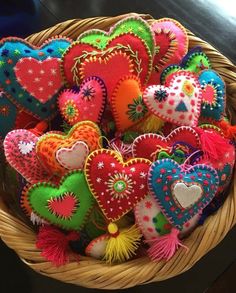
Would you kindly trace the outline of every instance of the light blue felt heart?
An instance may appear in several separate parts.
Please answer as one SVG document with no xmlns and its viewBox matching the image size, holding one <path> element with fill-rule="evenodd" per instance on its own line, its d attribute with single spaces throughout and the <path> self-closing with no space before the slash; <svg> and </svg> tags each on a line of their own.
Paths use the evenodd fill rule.
<svg viewBox="0 0 236 293">
<path fill-rule="evenodd" d="M 180 230 L 182 229 L 184 224 L 192 218 L 196 214 L 200 212 L 214 197 L 218 187 L 219 179 L 216 170 L 206 165 L 196 165 L 191 167 L 186 170 L 182 170 L 180 165 L 170 159 L 164 159 L 154 162 L 150 167 L 148 183 L 149 183 L 149 188 L 157 200 L 163 212 L 173 226 Z"/>
<path fill-rule="evenodd" d="M 15 124 L 16 117 L 17 113 L 17 109 L 15 105 L 10 101 L 8 99 L 4 93 L 0 93 L 0 137 L 3 138 L 7 135 L 6 134 L 14 128 Z"/>
<path fill-rule="evenodd" d="M 18 105 L 20 109 L 23 109 L 39 119 L 46 119 L 56 115 L 56 109 L 55 105 L 57 93 L 61 88 L 62 82 L 58 83 L 62 79 L 60 75 L 60 70 L 59 61 L 63 53 L 70 44 L 70 40 L 66 38 L 56 38 L 48 40 L 40 47 L 35 47 L 21 38 L 6 38 L 1 40 L 0 45 L 0 88 L 4 91 L 14 104 Z M 32 64 L 32 68 L 29 66 L 30 60 Z M 57 80 L 57 84 L 55 84 L 55 80 Z"/>
<path fill-rule="evenodd" d="M 225 105 L 225 85 L 223 80 L 220 76 L 219 74 L 212 70 L 204 70 L 199 76 L 199 80 L 203 91 L 202 95 L 201 112 L 200 117 L 203 118 L 208 118 L 216 120 L 220 120 L 222 117 L 224 113 Z"/>
</svg>

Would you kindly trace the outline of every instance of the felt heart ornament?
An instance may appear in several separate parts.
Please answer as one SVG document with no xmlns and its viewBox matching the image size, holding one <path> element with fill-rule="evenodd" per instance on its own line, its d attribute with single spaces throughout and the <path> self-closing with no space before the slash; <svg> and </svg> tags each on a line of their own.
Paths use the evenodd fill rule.
<svg viewBox="0 0 236 293">
<path fill-rule="evenodd" d="M 202 89 L 202 101 L 200 118 L 204 118 L 217 120 L 218 121 L 224 116 L 225 106 L 225 84 L 222 78 L 215 71 L 211 70 L 203 70 L 199 76 L 199 81 L 201 85 Z"/>
<path fill-rule="evenodd" d="M 147 195 L 147 175 L 150 165 L 150 161 L 138 158 L 129 160 L 127 162 L 123 162 L 122 157 L 117 152 L 105 149 L 100 149 L 91 153 L 86 160 L 85 169 L 86 178 L 91 191 L 94 196 L 107 219 L 111 221 L 116 221 L 131 210 L 135 204 Z"/>
<path fill-rule="evenodd" d="M 34 183 L 47 180 L 50 178 L 50 174 L 46 170 L 40 163 L 37 156 L 36 151 L 36 145 L 39 138 L 34 134 L 30 131 L 22 129 L 14 130 L 8 133 L 4 141 L 4 149 L 6 158 L 9 164 L 29 182 L 33 184 Z"/>
<path fill-rule="evenodd" d="M 105 234 L 94 239 L 90 242 L 86 248 L 85 252 L 87 256 L 93 257 L 93 258 L 97 259 L 101 259 L 104 257 L 107 244 L 109 239 L 109 235 Z"/>
<path fill-rule="evenodd" d="M 218 188 L 219 180 L 218 175 L 215 169 L 207 165 L 201 164 L 196 165 L 189 168 L 182 167 L 174 161 L 169 159 L 165 159 L 154 162 L 152 165 L 149 172 L 149 188 L 153 195 L 156 199 L 162 211 L 173 226 L 181 231 L 185 223 L 202 210 L 214 197 Z"/>
<path fill-rule="evenodd" d="M 164 215 L 155 198 L 149 193 L 145 198 L 136 205 L 134 209 L 136 223 L 137 223 L 141 230 L 143 235 L 146 240 L 154 239 L 158 237 L 162 236 L 171 232 L 172 226 L 168 221 Z M 184 224 L 183 229 L 180 234 L 181 238 L 186 236 L 190 231 L 192 231 L 197 224 L 200 216 L 197 214 L 187 222 Z"/>
<path fill-rule="evenodd" d="M 99 122 L 101 118 L 104 109 L 106 97 L 106 89 L 105 85 L 101 79 L 97 77 L 89 77 L 84 80 L 80 87 L 79 92 L 67 89 L 62 92 L 58 98 L 58 104 L 61 114 L 66 121 L 71 125 L 73 125 L 80 121 L 89 120 L 95 122 Z"/>
<path fill-rule="evenodd" d="M 173 19 L 167 18 L 163 18 L 153 22 L 151 28 L 154 33 L 156 50 L 154 57 L 153 64 L 153 69 L 148 84 L 160 84 L 160 75 L 164 68 L 171 64 L 175 64 L 180 62 L 183 57 L 184 57 L 188 50 L 188 38 L 186 29 L 177 21 Z"/>
<path fill-rule="evenodd" d="M 190 72 L 184 71 L 179 71 L 171 75 L 171 79 L 169 79 L 165 86 L 161 85 L 155 85 L 147 87 L 144 91 L 143 95 L 143 99 L 149 110 L 154 114 L 165 121 L 167 121 L 179 125 L 195 126 L 198 124 L 198 120 L 200 113 L 202 94 L 202 90 L 200 84 L 196 75 Z"/>
<path fill-rule="evenodd" d="M 161 152 L 165 151 L 168 155 L 166 156 L 174 154 L 176 150 L 183 150 L 185 157 L 189 156 L 195 151 L 200 148 L 201 142 L 200 144 L 200 139 L 198 133 L 193 128 L 186 126 L 180 126 L 172 131 L 167 137 L 152 133 L 144 134 L 137 137 L 134 141 L 132 145 L 132 149 L 133 157 L 142 157 L 148 159 L 152 161 L 157 159 Z M 164 155 L 162 152 L 162 156 Z"/>
<path fill-rule="evenodd" d="M 36 152 L 39 159 L 42 164 L 53 174 L 60 177 L 76 166 L 76 167 L 83 166 L 87 153 L 96 150 L 99 146 L 99 138 L 101 135 L 100 131 L 96 124 L 90 121 L 82 121 L 74 125 L 68 133 L 67 135 L 63 135 L 51 133 L 46 133 L 45 135 L 41 136 L 37 144 Z"/>
<path fill-rule="evenodd" d="M 80 66 L 84 61 L 84 60 L 98 54 L 102 55 L 106 52 L 115 54 L 117 51 L 121 51 L 129 57 L 134 68 L 134 74 L 140 78 L 142 83 L 146 83 L 149 78 L 152 66 L 152 58 L 154 51 L 154 37 L 149 25 L 142 19 L 138 17 L 128 17 L 118 22 L 107 32 L 95 29 L 89 30 L 80 35 L 77 40 L 68 49 L 64 55 L 62 66 L 64 75 L 70 86 L 81 83 L 82 78 L 78 73 L 80 70 Z M 113 78 L 118 77 L 117 82 L 122 76 L 122 65 L 117 61 L 115 66 L 116 72 L 111 71 Z M 110 96 L 109 84 L 110 82 L 111 76 L 107 79 L 102 78 L 108 89 L 108 96 Z M 91 75 L 101 76 L 91 72 Z M 129 73 L 127 71 L 124 75 Z"/>
<path fill-rule="evenodd" d="M 59 38 L 48 39 L 41 47 L 36 47 L 24 40 L 19 38 L 6 38 L 1 40 L 0 45 L 0 86 L 7 95 L 10 100 L 20 108 L 39 119 L 48 119 L 56 115 L 55 100 L 56 102 L 56 96 L 63 84 L 60 72 L 60 59 L 64 51 L 70 44 L 70 40 L 66 38 L 57 37 Z"/>
<path fill-rule="evenodd" d="M 113 92 L 111 99 L 111 109 L 113 113 L 116 124 L 118 130 L 122 132 L 127 129 L 131 127 L 138 122 L 144 118 L 148 111 L 146 106 L 143 101 L 142 96 L 142 92 L 140 80 L 135 76 L 126 76 L 121 79 L 116 86 Z"/>
<path fill-rule="evenodd" d="M 114 89 L 118 82 L 123 76 L 131 74 L 134 72 L 133 65 L 129 56 L 121 51 L 117 51 L 113 53 L 106 54 L 102 57 L 98 55 L 86 59 L 80 66 L 80 70 L 79 75 L 80 73 L 81 80 L 85 79 L 92 75 L 97 76 L 103 80 L 105 84 L 107 89 L 107 93 L 108 101 L 110 101 L 111 96 Z M 119 67 L 116 65 L 119 64 Z"/>
<path fill-rule="evenodd" d="M 28 200 L 33 210 L 42 218 L 52 224 L 60 227 L 66 230 L 78 230 L 82 229 L 84 225 L 92 207 L 93 207 L 94 201 L 93 197 L 88 188 L 83 171 L 72 171 L 62 178 L 59 186 L 54 185 L 47 182 L 32 185 L 28 190 Z"/>
<path fill-rule="evenodd" d="M 161 83 L 164 84 L 168 76 L 170 76 L 175 72 L 181 70 L 186 70 L 192 72 L 196 74 L 200 74 L 202 70 L 209 69 L 211 68 L 211 63 L 207 56 L 202 50 L 203 49 L 199 46 L 192 48 L 183 58 L 179 64 L 174 64 L 170 65 L 164 69 L 161 73 Z"/>
</svg>

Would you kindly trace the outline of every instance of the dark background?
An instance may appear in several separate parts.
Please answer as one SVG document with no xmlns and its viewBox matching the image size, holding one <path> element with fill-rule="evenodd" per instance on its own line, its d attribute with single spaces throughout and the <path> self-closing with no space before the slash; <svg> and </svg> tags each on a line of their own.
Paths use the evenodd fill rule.
<svg viewBox="0 0 236 293">
<path fill-rule="evenodd" d="M 159 0 L 119 0 L 115 1 L 107 0 L 0 0 L 0 37 L 12 35 L 23 37 L 68 19 L 108 15 L 112 16 L 129 12 L 150 13 L 154 18 L 168 17 L 175 18 L 197 35 L 210 43 L 236 64 L 236 0 L 230 0 Z M 187 272 L 169 280 L 125 290 L 122 292 L 156 292 L 167 293 L 171 292 L 194 293 L 232 293 L 236 292 L 236 284 L 234 280 L 236 276 L 236 229 L 232 229 L 225 239 L 219 245 Z M 65 293 L 83 292 L 88 293 L 96 292 L 100 293 L 106 290 L 87 289 L 59 282 L 40 275 L 31 270 L 19 260 L 15 254 L 0 241 L 0 293 L 14 293 L 18 291 L 25 293 Z"/>
</svg>

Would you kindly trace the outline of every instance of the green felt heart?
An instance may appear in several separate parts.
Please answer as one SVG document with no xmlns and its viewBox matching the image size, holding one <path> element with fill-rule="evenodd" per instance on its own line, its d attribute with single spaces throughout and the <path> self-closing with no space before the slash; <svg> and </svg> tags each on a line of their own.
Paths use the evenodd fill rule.
<svg viewBox="0 0 236 293">
<path fill-rule="evenodd" d="M 181 164 L 183 164 L 186 158 L 186 157 L 185 153 L 181 150 L 175 150 L 173 154 L 171 154 L 171 155 L 164 151 L 161 151 L 158 155 L 158 160 L 165 159 L 167 158 L 172 159 L 178 163 Z"/>
<path fill-rule="evenodd" d="M 101 50 L 104 50 L 109 42 L 116 37 L 125 33 L 131 33 L 136 35 L 140 38 L 146 43 L 153 55 L 155 46 L 154 37 L 149 25 L 146 21 L 139 17 L 129 17 L 120 21 L 112 27 L 109 32 L 107 32 L 96 29 L 89 30 L 78 37 L 78 40 L 82 43 L 89 44 Z"/>
<path fill-rule="evenodd" d="M 89 190 L 83 171 L 73 171 L 64 176 L 59 187 L 58 187 L 49 183 L 38 183 L 29 188 L 27 194 L 28 200 L 33 210 L 42 218 L 53 224 L 58 226 L 67 230 L 80 230 L 83 226 L 89 213 L 95 202 L 92 195 Z"/>
</svg>

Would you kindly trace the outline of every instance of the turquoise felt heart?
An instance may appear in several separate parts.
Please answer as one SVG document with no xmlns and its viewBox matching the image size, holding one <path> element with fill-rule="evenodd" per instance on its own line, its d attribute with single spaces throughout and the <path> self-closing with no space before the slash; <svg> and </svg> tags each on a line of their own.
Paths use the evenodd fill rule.
<svg viewBox="0 0 236 293">
<path fill-rule="evenodd" d="M 33 211 L 43 219 L 51 223 L 67 230 L 79 230 L 83 227 L 92 208 L 95 202 L 93 197 L 88 187 L 83 171 L 72 171 L 65 176 L 58 187 L 49 183 L 39 183 L 32 186 L 27 192 L 28 201 Z"/>
<path fill-rule="evenodd" d="M 56 112 L 55 102 L 56 100 L 56 95 L 62 86 L 62 79 L 60 73 L 60 59 L 66 48 L 70 45 L 70 41 L 65 38 L 57 38 L 46 41 L 41 47 L 35 47 L 29 43 L 22 39 L 16 38 L 5 38 L 0 43 L 0 86 L 11 100 L 12 102 L 39 119 L 46 119 L 52 117 Z"/>
<path fill-rule="evenodd" d="M 170 159 L 163 159 L 152 164 L 149 173 L 149 187 L 151 191 L 156 198 L 163 212 L 173 226 L 180 230 L 182 230 L 184 224 L 203 209 L 214 197 L 218 187 L 219 179 L 216 170 L 206 165 L 196 165 L 186 170 L 182 170 L 180 165 Z"/>
<path fill-rule="evenodd" d="M 15 105 L 10 101 L 9 101 L 4 93 L 0 93 L 0 137 L 4 138 L 8 132 L 12 130 L 14 128 L 15 124 L 16 117 L 17 113 L 17 109 Z"/>
<path fill-rule="evenodd" d="M 224 82 L 220 76 L 219 74 L 212 70 L 205 70 L 199 75 L 199 79 L 202 89 L 202 95 L 201 112 L 200 117 L 203 118 L 208 118 L 216 120 L 220 120 L 224 113 L 225 105 L 225 86 Z"/>
</svg>

